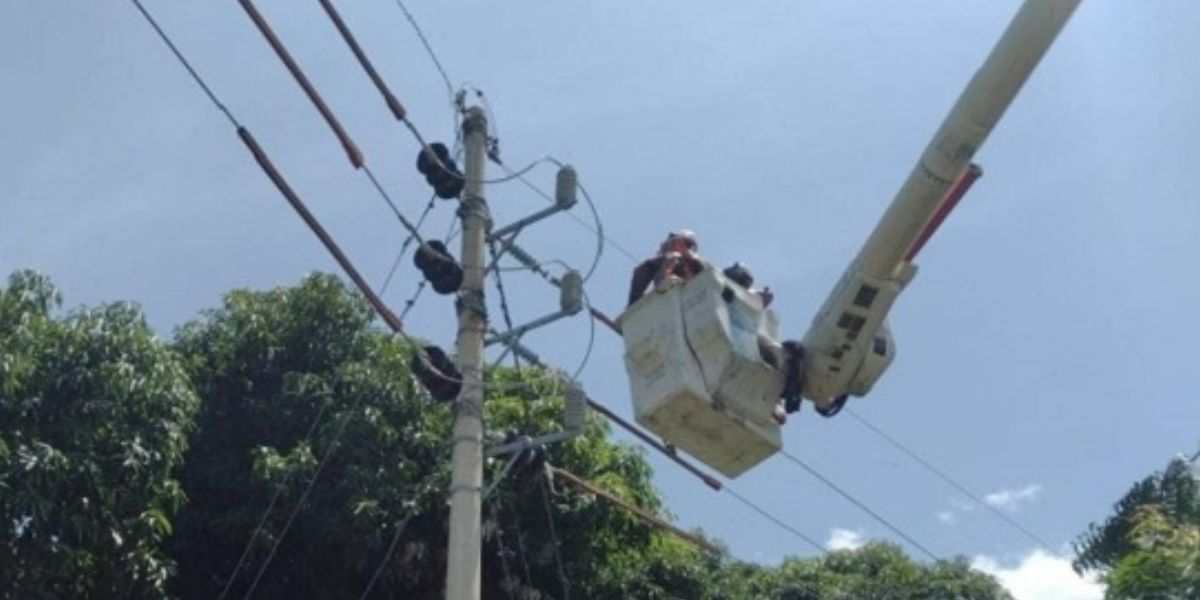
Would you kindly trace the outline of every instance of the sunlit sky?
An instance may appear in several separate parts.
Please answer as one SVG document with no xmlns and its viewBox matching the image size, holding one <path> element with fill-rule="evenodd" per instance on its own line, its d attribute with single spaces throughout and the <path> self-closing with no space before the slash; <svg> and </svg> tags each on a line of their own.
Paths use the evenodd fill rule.
<svg viewBox="0 0 1200 600">
<path fill-rule="evenodd" d="M 1196 2 L 1086 0 L 978 156 L 986 172 L 920 259 L 921 272 L 892 312 L 899 357 L 872 394 L 851 407 L 1045 539 L 1058 554 L 1136 480 L 1195 446 L 1200 422 L 1192 376 L 1200 335 L 1193 308 L 1200 304 L 1200 207 L 1195 190 L 1200 124 Z M 672 228 L 696 230 L 704 256 L 719 264 L 742 260 L 773 290 L 785 333 L 798 337 L 877 219 L 947 110 L 1016 10 L 1016 0 L 880 2 L 413 2 L 410 6 L 456 86 L 467 82 L 487 92 L 507 164 L 521 166 L 548 153 L 574 164 L 595 200 L 608 236 L 640 259 Z M 231 129 L 127 1 L 0 2 L 0 272 L 29 267 L 48 273 L 64 291 L 68 308 L 120 299 L 137 300 L 163 337 L 233 288 L 282 286 L 335 265 L 258 169 Z M 218 95 L 253 132 L 372 283 L 381 285 L 405 235 L 362 174 L 353 171 L 333 137 L 236 3 L 147 3 Z M 850 418 L 822 419 L 806 409 L 784 429 L 786 447 L 940 555 L 964 554 L 994 571 L 1049 564 L 1031 541 L 966 499 Z M 418 147 L 389 113 L 316 2 L 260 1 L 260 7 L 345 125 L 404 212 L 417 217 L 430 192 L 413 166 Z M 393 0 L 342 0 L 342 14 L 427 137 L 451 142 L 453 119 L 444 84 Z M 739 491 L 814 538 L 842 544 L 894 535 L 787 461 L 775 457 L 732 483 Z M 736 557 L 768 563 L 812 551 L 795 537 L 652 455 L 657 482 L 680 525 L 701 528 L 727 543 Z M 631 411 L 619 338 L 600 330 L 582 380 L 592 395 L 626 416 Z M 520 235 L 535 256 L 586 267 L 596 244 L 587 229 L 561 215 Z M 529 345 L 570 371 L 583 357 L 590 327 L 582 316 L 530 335 Z M 614 314 L 621 309 L 633 260 L 609 245 L 587 290 L 594 304 Z M 454 332 L 452 302 L 428 293 L 405 320 L 409 330 L 450 347 Z M 554 310 L 557 293 L 532 276 L 513 272 L 504 280 L 517 322 Z M 503 184 L 487 191 L 496 223 L 505 223 L 546 205 L 520 184 Z M 384 297 L 396 307 L 412 294 L 419 275 L 406 257 Z M 424 228 L 433 237 L 444 235 L 454 210 L 443 202 Z M 551 189 L 554 170 L 542 166 L 531 177 Z"/>
</svg>

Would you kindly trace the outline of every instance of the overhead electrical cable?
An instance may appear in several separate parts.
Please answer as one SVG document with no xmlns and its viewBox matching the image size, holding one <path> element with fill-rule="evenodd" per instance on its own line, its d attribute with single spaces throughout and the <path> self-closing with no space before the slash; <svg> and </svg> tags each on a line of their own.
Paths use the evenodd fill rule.
<svg viewBox="0 0 1200 600">
<path fill-rule="evenodd" d="M 720 555 L 720 550 L 710 542 L 702 537 L 683 530 L 658 516 L 621 498 L 597 485 L 569 472 L 554 466 L 549 466 L 548 470 L 555 478 L 563 481 L 572 486 L 622 509 L 634 515 L 644 522 L 656 528 L 669 532 L 699 549 L 713 555 Z"/>
<path fill-rule="evenodd" d="M 359 596 L 359 600 L 366 600 L 384 571 L 393 554 L 401 536 L 410 521 L 419 515 L 415 507 L 407 512 L 397 523 L 394 527 L 395 530 L 383 556 L 368 583 Z M 434 469 L 414 487 L 419 490 L 435 477 L 439 475 L 439 471 Z"/>
<path fill-rule="evenodd" d="M 278 549 L 286 537 L 295 519 L 304 507 L 310 494 L 326 465 L 339 447 L 340 440 L 350 419 L 348 415 L 341 419 L 333 438 L 289 515 L 282 530 L 276 535 L 267 556 L 257 572 L 250 586 L 244 595 L 242 600 L 249 600 L 275 556 Z M 350 412 L 357 408 L 357 402 Z"/>
<path fill-rule="evenodd" d="M 780 454 L 793 463 L 797 465 L 848 501 L 896 534 L 934 561 L 940 560 L 939 556 L 935 554 L 891 522 L 873 510 L 864 503 L 800 459 L 786 451 L 780 449 Z"/>
<path fill-rule="evenodd" d="M 396 4 L 402 12 L 409 23 L 415 32 L 441 77 L 445 85 L 448 97 L 453 101 L 454 95 L 454 87 L 446 71 L 433 48 L 429 42 L 419 24 L 408 9 L 402 0 L 395 0 Z"/>
<path fill-rule="evenodd" d="M 550 501 L 545 478 L 540 478 L 539 480 L 543 505 L 554 550 L 555 561 L 562 589 L 564 600 L 569 600 L 570 596 L 570 585 L 564 567 L 561 554 L 561 543 L 558 536 L 553 516 L 553 511 Z"/>
<path fill-rule="evenodd" d="M 723 490 L 741 503 L 781 528 L 805 542 L 820 553 L 824 553 L 827 549 L 821 544 L 797 529 L 789 525 L 774 515 L 759 506 L 742 495 L 731 487 L 727 486 Z"/>
<path fill-rule="evenodd" d="M 384 571 L 398 543 L 400 538 L 408 523 L 416 514 L 410 513 L 396 524 L 394 533 L 387 547 L 384 555 L 368 583 L 359 597 L 359 600 L 366 600 L 373 589 L 377 581 Z"/>
<path fill-rule="evenodd" d="M 417 238 L 410 233 L 403 241 L 389 272 L 380 288 L 379 293 L 382 296 L 385 292 L 409 246 Z M 437 197 L 435 192 L 431 197 L 417 221 L 415 225 L 416 229 L 420 230 L 425 221 L 437 202 Z"/>
<path fill-rule="evenodd" d="M 138 10 L 210 99 L 228 118 L 235 127 L 238 136 L 253 156 L 260 167 L 296 212 L 322 243 L 341 268 L 365 297 L 387 326 L 408 343 L 425 363 L 429 362 L 422 345 L 405 331 L 401 319 L 395 315 L 370 286 L 339 246 L 307 207 L 273 163 L 248 128 L 242 125 L 216 96 L 211 89 L 139 0 L 131 0 Z M 445 380 L 461 384 L 461 380 L 436 372 L 437 376 Z M 420 239 L 414 228 L 409 226 L 410 233 Z"/>
<path fill-rule="evenodd" d="M 1040 546 L 1044 550 L 1052 553 L 1051 547 L 1045 541 L 1011 517 L 976 495 L 955 479 L 917 454 L 902 443 L 862 416 L 851 410 L 847 410 L 847 414 L 863 426 L 870 430 L 922 466 L 941 480 L 981 506 Z"/>
<path fill-rule="evenodd" d="M 249 555 L 254 543 L 263 529 L 265 524 L 287 485 L 291 475 L 290 470 L 276 487 L 267 506 L 261 514 L 250 537 L 247 541 L 232 572 L 227 576 L 226 581 L 217 599 L 222 599 L 227 595 Z M 321 419 L 328 404 L 322 404 L 300 443 L 307 444 Z"/>
<path fill-rule="evenodd" d="M 375 189 L 404 227 L 420 243 L 424 243 L 419 231 L 401 212 L 365 162 L 363 154 L 342 126 L 339 121 L 270 26 L 251 0 L 238 0 L 241 5 L 273 50 L 329 126 L 342 145 L 353 167 L 363 171 Z"/>
<path fill-rule="evenodd" d="M 251 0 L 238 0 L 242 7 L 321 115 L 340 142 L 354 168 L 357 169 L 363 166 L 363 155 L 319 94 L 308 79 Z"/>
</svg>

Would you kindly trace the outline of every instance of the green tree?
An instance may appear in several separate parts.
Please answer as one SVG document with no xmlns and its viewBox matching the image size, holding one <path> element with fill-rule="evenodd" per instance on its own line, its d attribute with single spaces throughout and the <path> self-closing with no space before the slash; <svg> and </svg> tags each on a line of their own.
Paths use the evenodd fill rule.
<svg viewBox="0 0 1200 600">
<path fill-rule="evenodd" d="M 1129 537 L 1133 550 L 1124 556 L 1106 578 L 1108 586 L 1106 597 L 1113 599 L 1200 599 L 1200 525 L 1174 523 L 1158 506 L 1148 506 L 1133 517 Z"/>
<path fill-rule="evenodd" d="M 403 341 L 372 326 L 369 306 L 332 276 L 313 275 L 294 287 L 262 292 L 234 291 L 220 307 L 178 331 L 176 343 L 203 401 L 195 437 L 181 477 L 190 498 L 171 548 L 182 569 L 173 589 L 183 596 L 210 598 L 220 593 L 237 567 L 243 549 L 277 489 L 282 491 L 230 588 L 240 597 L 267 563 L 254 597 L 354 598 L 365 588 L 385 553 L 398 523 L 405 523 L 399 543 L 377 580 L 374 597 L 419 598 L 440 596 L 445 567 L 448 409 L 431 401 L 409 373 L 410 350 Z M 561 597 L 564 577 L 576 597 L 623 598 L 654 587 L 676 589 L 687 573 L 700 571 L 690 550 L 618 509 L 585 495 L 546 486 L 538 473 L 512 473 L 485 504 L 484 583 L 487 597 Z M 649 510 L 662 511 L 647 464 L 639 451 L 609 441 L 607 425 L 593 418 L 584 436 L 549 448 L 549 461 L 580 475 Z M 543 372 L 499 369 L 488 379 L 487 422 L 497 431 L 547 432 L 557 427 L 565 384 Z M 287 520 L 319 468 L 320 474 L 285 536 Z M 488 469 L 494 475 L 502 465 L 498 459 Z"/>
<path fill-rule="evenodd" d="M 972 570 L 965 559 L 942 560 L 929 564 L 916 562 L 905 554 L 900 547 L 886 542 L 871 542 L 858 549 L 833 551 L 814 558 L 788 558 L 777 568 L 758 573 L 751 597 L 775 598 L 782 600 L 850 600 L 865 599 L 912 600 L 933 598 L 951 600 L 1011 600 L 1011 596 L 989 575 Z"/>
<path fill-rule="evenodd" d="M 445 411 L 429 405 L 408 373 L 406 347 L 369 326 L 372 318 L 368 306 L 332 276 L 311 276 L 296 287 L 262 292 L 236 291 L 226 296 L 223 305 L 177 331 L 176 344 L 203 401 L 181 479 L 191 501 L 181 516 L 171 551 L 182 567 L 173 588 L 184 597 L 214 598 L 224 589 L 267 506 L 273 507 L 230 586 L 235 598 L 244 595 L 277 542 L 282 540 L 256 588 L 255 597 L 355 597 L 371 577 L 371 565 L 383 557 L 392 529 L 414 511 L 418 516 L 407 522 L 405 536 L 415 540 L 397 554 L 403 560 L 387 583 L 420 594 L 434 588 L 438 546 L 426 542 L 441 534 L 439 495 L 444 486 L 435 473 L 443 462 Z M 320 467 L 320 473 L 284 538 L 288 518 Z"/>
<path fill-rule="evenodd" d="M 1103 574 L 1107 587 L 1106 597 L 1116 599 L 1200 599 L 1200 484 L 1189 460 L 1180 457 L 1172 460 L 1165 469 L 1137 482 L 1114 506 L 1114 513 L 1101 524 L 1090 523 L 1088 530 L 1076 543 L 1077 557 L 1073 565 L 1077 571 L 1098 570 Z"/>
<path fill-rule="evenodd" d="M 1087 532 L 1075 543 L 1076 557 L 1074 568 L 1079 572 L 1098 569 L 1105 570 L 1115 568 L 1122 559 L 1137 549 L 1132 533 L 1136 517 L 1147 507 L 1156 507 L 1169 522 L 1177 524 L 1200 524 L 1200 484 L 1197 480 L 1188 461 L 1182 458 L 1175 458 L 1163 471 L 1155 473 L 1134 484 L 1128 492 L 1114 505 L 1113 514 L 1100 524 L 1090 523 Z"/>
<path fill-rule="evenodd" d="M 170 350 L 156 341 L 137 308 L 128 304 L 111 304 L 57 318 L 52 313 L 60 303 L 59 293 L 46 278 L 29 271 L 14 273 L 0 290 L 0 535 L 5 550 L 0 562 L 0 595 L 11 598 L 161 598 L 173 568 L 162 549 L 162 540 L 172 532 L 172 518 L 185 498 L 172 474 L 183 455 L 191 418 L 198 404 L 184 371 Z"/>
</svg>

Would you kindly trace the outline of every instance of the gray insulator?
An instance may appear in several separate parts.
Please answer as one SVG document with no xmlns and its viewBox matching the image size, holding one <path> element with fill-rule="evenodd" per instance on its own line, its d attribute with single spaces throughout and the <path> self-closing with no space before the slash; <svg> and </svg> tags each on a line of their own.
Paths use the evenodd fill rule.
<svg viewBox="0 0 1200 600">
<path fill-rule="evenodd" d="M 580 384 L 573 380 L 569 385 L 566 394 L 563 417 L 564 430 L 575 432 L 581 432 L 585 427 L 588 408 L 588 399 Z"/>
<path fill-rule="evenodd" d="M 568 165 L 564 165 L 559 170 L 556 177 L 555 196 L 556 205 L 560 209 L 565 210 L 574 206 L 577 201 L 577 177 L 576 172 L 572 166 Z"/>
<path fill-rule="evenodd" d="M 560 307 L 563 312 L 569 314 L 575 314 L 582 310 L 583 306 L 583 279 L 579 272 L 574 270 L 570 270 L 560 279 Z"/>
</svg>

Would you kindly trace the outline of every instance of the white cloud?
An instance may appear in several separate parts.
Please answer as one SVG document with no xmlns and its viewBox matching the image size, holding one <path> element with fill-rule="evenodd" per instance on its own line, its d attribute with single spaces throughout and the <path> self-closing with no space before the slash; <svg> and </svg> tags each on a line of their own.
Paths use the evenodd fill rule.
<svg viewBox="0 0 1200 600">
<path fill-rule="evenodd" d="M 958 499 L 951 499 L 950 502 L 952 508 L 962 512 L 973 512 L 978 506 L 975 504 Z"/>
<path fill-rule="evenodd" d="M 1023 488 L 1015 489 L 1004 489 L 987 494 L 984 498 L 985 502 L 992 507 L 1011 512 L 1015 512 L 1018 507 L 1024 503 L 1033 503 L 1042 490 L 1042 486 L 1037 484 L 1032 484 Z"/>
<path fill-rule="evenodd" d="M 1069 557 L 1047 553 L 1041 550 L 1035 550 L 1024 556 L 1015 566 L 1005 566 L 992 557 L 977 556 L 972 559 L 972 567 L 996 577 L 1005 588 L 1018 600 L 1097 600 L 1103 598 L 1105 586 L 1078 575 L 1072 570 Z"/>
<path fill-rule="evenodd" d="M 938 520 L 940 522 L 947 525 L 951 525 L 957 522 L 957 518 L 953 511 L 946 510 L 944 511 L 940 511 L 936 513 L 936 517 Z"/>
<path fill-rule="evenodd" d="M 865 542 L 863 535 L 860 531 L 851 530 L 839 528 L 834 528 L 825 546 L 831 550 L 855 550 L 863 546 Z"/>
</svg>

